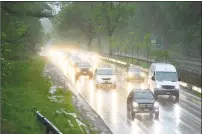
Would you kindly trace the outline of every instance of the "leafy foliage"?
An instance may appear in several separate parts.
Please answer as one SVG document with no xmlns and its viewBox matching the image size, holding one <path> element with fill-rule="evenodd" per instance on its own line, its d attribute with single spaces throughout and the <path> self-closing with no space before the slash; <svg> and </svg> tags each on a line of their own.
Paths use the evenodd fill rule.
<svg viewBox="0 0 202 134">
<path fill-rule="evenodd" d="M 11 74 L 9 71 L 10 70 L 9 61 L 13 61 L 29 59 L 29 57 L 36 54 L 36 44 L 42 44 L 43 42 L 43 37 L 44 33 L 42 31 L 42 27 L 40 22 L 40 18 L 43 17 L 52 17 L 52 11 L 50 7 L 47 3 L 43 2 L 1 2 L 1 13 L 2 17 L 1 24 L 1 36 L 2 34 L 1 41 L 1 64 L 2 72 L 1 70 L 2 79 L 6 81 L 4 78 Z"/>
</svg>

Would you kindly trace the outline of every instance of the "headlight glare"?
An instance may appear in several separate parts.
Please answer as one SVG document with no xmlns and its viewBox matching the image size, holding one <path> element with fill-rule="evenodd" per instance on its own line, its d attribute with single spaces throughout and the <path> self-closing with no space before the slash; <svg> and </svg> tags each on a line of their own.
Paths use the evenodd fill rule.
<svg viewBox="0 0 202 134">
<path fill-rule="evenodd" d="M 98 76 L 95 78 L 99 81 L 102 79 L 100 78 L 102 77 Z"/>
<path fill-rule="evenodd" d="M 137 102 L 133 102 L 133 107 L 138 107 L 138 103 Z"/>
<path fill-rule="evenodd" d="M 155 108 L 159 108 L 159 103 L 157 102 L 155 102 L 154 105 Z"/>
<path fill-rule="evenodd" d="M 158 83 L 156 87 L 158 88 L 161 88 L 161 85 L 159 84 Z"/>
<path fill-rule="evenodd" d="M 178 83 L 175 87 L 175 89 L 180 89 L 180 87 Z"/>
<path fill-rule="evenodd" d="M 144 77 L 145 77 L 145 75 L 142 71 L 141 76 Z"/>
<path fill-rule="evenodd" d="M 81 70 L 78 68 L 75 70 L 78 72 Z"/>
</svg>

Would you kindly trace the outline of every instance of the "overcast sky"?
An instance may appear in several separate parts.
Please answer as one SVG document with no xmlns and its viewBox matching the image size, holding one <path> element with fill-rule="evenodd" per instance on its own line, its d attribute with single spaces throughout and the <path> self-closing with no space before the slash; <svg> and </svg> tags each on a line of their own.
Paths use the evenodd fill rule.
<svg viewBox="0 0 202 134">
<path fill-rule="evenodd" d="M 40 19 L 41 23 L 45 33 L 47 33 L 52 31 L 52 24 L 50 20 L 46 18 L 42 18 L 44 19 Z M 56 6 L 51 7 L 54 9 L 56 14 L 58 14 L 59 10 L 60 12 L 60 7 Z"/>
</svg>

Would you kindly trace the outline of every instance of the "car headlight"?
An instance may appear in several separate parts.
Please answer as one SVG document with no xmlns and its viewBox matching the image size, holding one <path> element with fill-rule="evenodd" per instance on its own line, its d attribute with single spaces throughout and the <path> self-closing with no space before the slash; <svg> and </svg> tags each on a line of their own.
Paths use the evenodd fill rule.
<svg viewBox="0 0 202 134">
<path fill-rule="evenodd" d="M 100 78 L 102 77 L 98 76 L 97 75 L 96 80 L 100 81 L 102 79 Z"/>
<path fill-rule="evenodd" d="M 154 103 L 154 108 L 159 108 L 159 103 L 157 102 Z"/>
<path fill-rule="evenodd" d="M 91 68 L 90 67 L 89 71 L 93 72 L 93 69 Z"/>
<path fill-rule="evenodd" d="M 130 72 L 128 72 L 128 76 L 132 76 L 133 74 Z"/>
<path fill-rule="evenodd" d="M 161 85 L 159 84 L 157 84 L 156 88 L 161 88 Z"/>
<path fill-rule="evenodd" d="M 133 107 L 138 107 L 139 106 L 137 102 L 133 102 Z"/>
<path fill-rule="evenodd" d="M 180 88 L 179 84 L 178 83 L 175 87 L 175 89 L 179 90 Z"/>
<path fill-rule="evenodd" d="M 78 72 L 81 70 L 78 68 L 75 70 Z"/>
<path fill-rule="evenodd" d="M 140 75 L 143 77 L 145 77 L 145 74 L 142 72 Z"/>
</svg>

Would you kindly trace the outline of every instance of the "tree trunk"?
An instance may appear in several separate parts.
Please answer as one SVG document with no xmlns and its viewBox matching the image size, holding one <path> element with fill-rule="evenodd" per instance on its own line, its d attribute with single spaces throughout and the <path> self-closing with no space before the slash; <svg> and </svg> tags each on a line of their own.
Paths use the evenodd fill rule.
<svg viewBox="0 0 202 134">
<path fill-rule="evenodd" d="M 111 58 L 112 54 L 112 34 L 109 34 L 109 55 Z"/>
<path fill-rule="evenodd" d="M 91 46 L 92 38 L 89 38 L 88 45 L 88 50 L 91 50 Z"/>
<path fill-rule="evenodd" d="M 100 34 L 98 34 L 98 47 L 100 53 L 101 51 L 101 43 Z"/>
</svg>

